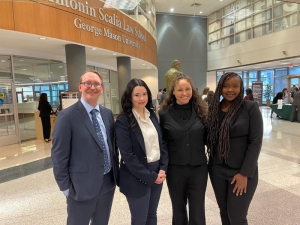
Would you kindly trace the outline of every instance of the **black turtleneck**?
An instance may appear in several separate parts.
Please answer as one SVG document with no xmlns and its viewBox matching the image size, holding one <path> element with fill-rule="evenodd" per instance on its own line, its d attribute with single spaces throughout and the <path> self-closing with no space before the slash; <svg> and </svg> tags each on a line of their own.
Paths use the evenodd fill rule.
<svg viewBox="0 0 300 225">
<path fill-rule="evenodd" d="M 190 119 L 192 115 L 192 108 L 191 103 L 186 104 L 182 105 L 180 105 L 176 103 L 175 103 L 174 107 L 176 110 L 176 112 L 180 119 L 185 123 L 187 123 Z"/>
</svg>

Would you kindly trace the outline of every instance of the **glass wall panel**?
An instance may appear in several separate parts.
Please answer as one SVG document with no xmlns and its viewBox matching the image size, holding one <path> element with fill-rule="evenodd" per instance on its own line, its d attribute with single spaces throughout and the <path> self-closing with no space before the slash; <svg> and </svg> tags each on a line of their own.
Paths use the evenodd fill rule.
<svg viewBox="0 0 300 225">
<path fill-rule="evenodd" d="M 222 29 L 222 37 L 225 37 L 234 33 L 234 25 L 229 26 L 227 27 Z"/>
<path fill-rule="evenodd" d="M 118 80 L 118 76 L 117 72 L 113 71 L 110 71 L 111 85 L 111 99 L 112 103 L 111 105 L 111 109 L 114 115 L 116 115 L 120 113 L 120 102 L 119 97 Z"/>
<path fill-rule="evenodd" d="M 16 134 L 16 130 L 14 112 L 13 96 L 12 95 L 13 91 L 12 90 L 12 84 L 10 83 L 0 83 L 0 140 L 3 138 L 8 138 L 5 136 Z M 5 141 L 4 139 L 0 142 Z"/>
<path fill-rule="evenodd" d="M 295 74 L 299 75 L 300 73 L 300 66 L 296 67 L 289 68 L 289 74 L 291 75 L 295 75 Z"/>
<path fill-rule="evenodd" d="M 273 90 L 274 90 L 274 70 L 262 70 L 260 75 L 261 79 L 261 80 L 263 83 L 263 90 L 265 90 L 267 84 L 271 85 Z M 266 99 L 263 95 L 263 101 L 266 101 Z M 272 97 L 271 100 L 272 102 Z M 273 94 L 274 96 L 274 93 Z"/>
<path fill-rule="evenodd" d="M 235 35 L 235 43 L 236 43 L 248 40 L 249 39 L 251 39 L 251 29 L 244 31 L 239 33 Z"/>
<path fill-rule="evenodd" d="M 11 57 L 9 56 L 4 55 L 0 55 L 0 78 L 12 78 L 11 65 Z"/>
<path fill-rule="evenodd" d="M 222 41 L 222 47 L 225 47 L 230 45 L 234 43 L 234 35 L 228 37 L 227 38 L 223 38 Z"/>
<path fill-rule="evenodd" d="M 222 19 L 222 27 L 225 27 L 234 23 L 234 13 L 233 13 L 231 14 L 230 14 Z"/>
<path fill-rule="evenodd" d="M 220 29 L 221 25 L 221 21 L 216 21 L 218 22 L 215 22 L 209 25 L 209 33 L 213 32 L 219 29 Z"/>
<path fill-rule="evenodd" d="M 216 32 L 215 32 L 211 34 L 209 34 L 208 39 L 209 42 L 212 42 L 217 40 L 220 39 L 220 33 L 222 32 L 218 31 Z"/>
<path fill-rule="evenodd" d="M 221 41 L 220 40 L 210 43 L 209 44 L 209 50 L 215 50 L 220 48 L 221 46 Z"/>
<path fill-rule="evenodd" d="M 281 92 L 283 88 L 287 88 L 287 81 L 285 77 L 287 76 L 287 68 L 278 68 L 280 69 L 275 69 L 275 86 L 274 84 L 275 89 L 275 93 Z"/>
<path fill-rule="evenodd" d="M 264 35 L 265 35 L 272 32 L 272 22 L 268 22 L 270 23 L 266 23 L 256 27 L 253 30 L 253 37 L 258 37 Z"/>
<path fill-rule="evenodd" d="M 253 17 L 253 24 L 254 26 L 268 21 L 272 19 L 272 12 L 270 8 L 269 10 L 267 10 L 261 13 L 257 14 L 254 16 Z"/>
<path fill-rule="evenodd" d="M 279 18 L 275 20 L 274 21 L 274 31 L 279 31 L 290 27 L 295 26 L 297 25 L 298 15 L 299 14 L 295 13 L 294 14 Z"/>
</svg>

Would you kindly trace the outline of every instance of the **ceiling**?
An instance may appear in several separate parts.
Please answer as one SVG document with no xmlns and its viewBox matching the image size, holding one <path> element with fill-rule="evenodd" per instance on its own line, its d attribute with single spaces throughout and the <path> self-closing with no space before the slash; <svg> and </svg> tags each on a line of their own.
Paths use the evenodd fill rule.
<svg viewBox="0 0 300 225">
<path fill-rule="evenodd" d="M 216 0 L 155 0 L 156 8 L 156 12 L 158 13 L 179 14 L 183 15 L 200 16 L 207 17 L 211 14 L 215 12 L 236 0 L 222 0 L 224 1 Z M 174 10 L 173 12 L 169 12 L 172 7 Z M 199 4 L 201 6 L 196 6 Z M 200 15 L 200 11 L 202 12 Z"/>
</svg>

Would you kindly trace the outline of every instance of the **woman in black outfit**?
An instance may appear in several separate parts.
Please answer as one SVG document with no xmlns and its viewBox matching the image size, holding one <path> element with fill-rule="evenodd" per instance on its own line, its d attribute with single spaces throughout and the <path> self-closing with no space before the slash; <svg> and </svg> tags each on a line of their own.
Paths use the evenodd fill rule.
<svg viewBox="0 0 300 225">
<path fill-rule="evenodd" d="M 169 162 L 167 176 L 167 183 L 172 204 L 173 215 L 172 222 L 173 225 L 206 225 L 205 214 L 205 195 L 208 175 L 207 160 L 205 152 L 205 134 L 207 123 L 207 108 L 206 104 L 201 98 L 198 92 L 192 82 L 191 78 L 181 73 L 174 79 L 168 96 L 162 105 L 159 113 L 160 117 L 160 122 L 164 138 L 167 143 L 169 158 Z M 189 206 L 189 217 L 187 214 L 187 201 Z"/>
<path fill-rule="evenodd" d="M 38 109 L 40 112 L 39 117 L 40 115 L 43 129 L 43 135 L 45 142 L 47 142 L 51 141 L 50 136 L 51 129 L 50 116 L 51 112 L 53 112 L 52 108 L 48 101 L 47 100 L 47 95 L 46 93 L 42 93 L 40 96 L 39 102 Z"/>
<path fill-rule="evenodd" d="M 247 225 L 247 212 L 256 189 L 258 181 L 258 168 L 257 163 L 262 144 L 263 132 L 263 122 L 261 113 L 258 104 L 254 101 L 243 101 L 243 80 L 235 73 L 225 73 L 221 78 L 217 86 L 213 100 L 209 107 L 208 138 L 207 144 L 210 151 L 209 168 L 210 179 L 212 184 L 220 211 L 222 225 Z M 219 101 L 222 94 L 223 100 Z"/>
</svg>

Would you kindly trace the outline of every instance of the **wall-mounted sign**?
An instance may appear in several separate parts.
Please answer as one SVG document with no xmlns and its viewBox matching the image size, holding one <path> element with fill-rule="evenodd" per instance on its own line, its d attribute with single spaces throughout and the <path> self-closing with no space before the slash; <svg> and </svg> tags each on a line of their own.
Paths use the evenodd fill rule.
<svg viewBox="0 0 300 225">
<path fill-rule="evenodd" d="M 262 96 L 263 86 L 263 82 L 257 81 L 253 82 L 252 83 L 252 90 L 254 101 L 258 102 L 259 105 L 262 105 Z"/>
<path fill-rule="evenodd" d="M 130 26 L 125 19 L 121 20 L 118 18 L 117 14 L 113 13 L 112 15 L 105 13 L 105 8 L 100 8 L 97 10 L 89 5 L 88 1 L 85 1 L 85 3 L 80 2 L 76 0 L 48 0 L 49 2 L 72 9 L 90 16 L 96 18 L 98 17 L 99 20 L 122 29 L 127 32 L 134 35 L 138 38 L 145 42 L 146 42 L 146 33 L 143 33 L 137 26 L 135 27 Z M 98 28 L 88 24 L 81 23 L 81 21 L 78 17 L 74 21 L 74 25 L 79 29 L 87 30 L 88 31 L 94 33 L 95 36 L 103 35 L 110 38 L 114 39 L 118 41 L 122 41 L 127 44 L 131 45 L 139 49 L 138 43 L 131 40 L 126 41 L 126 36 L 119 36 L 115 34 L 111 33 L 109 29 L 105 28 Z"/>
</svg>

